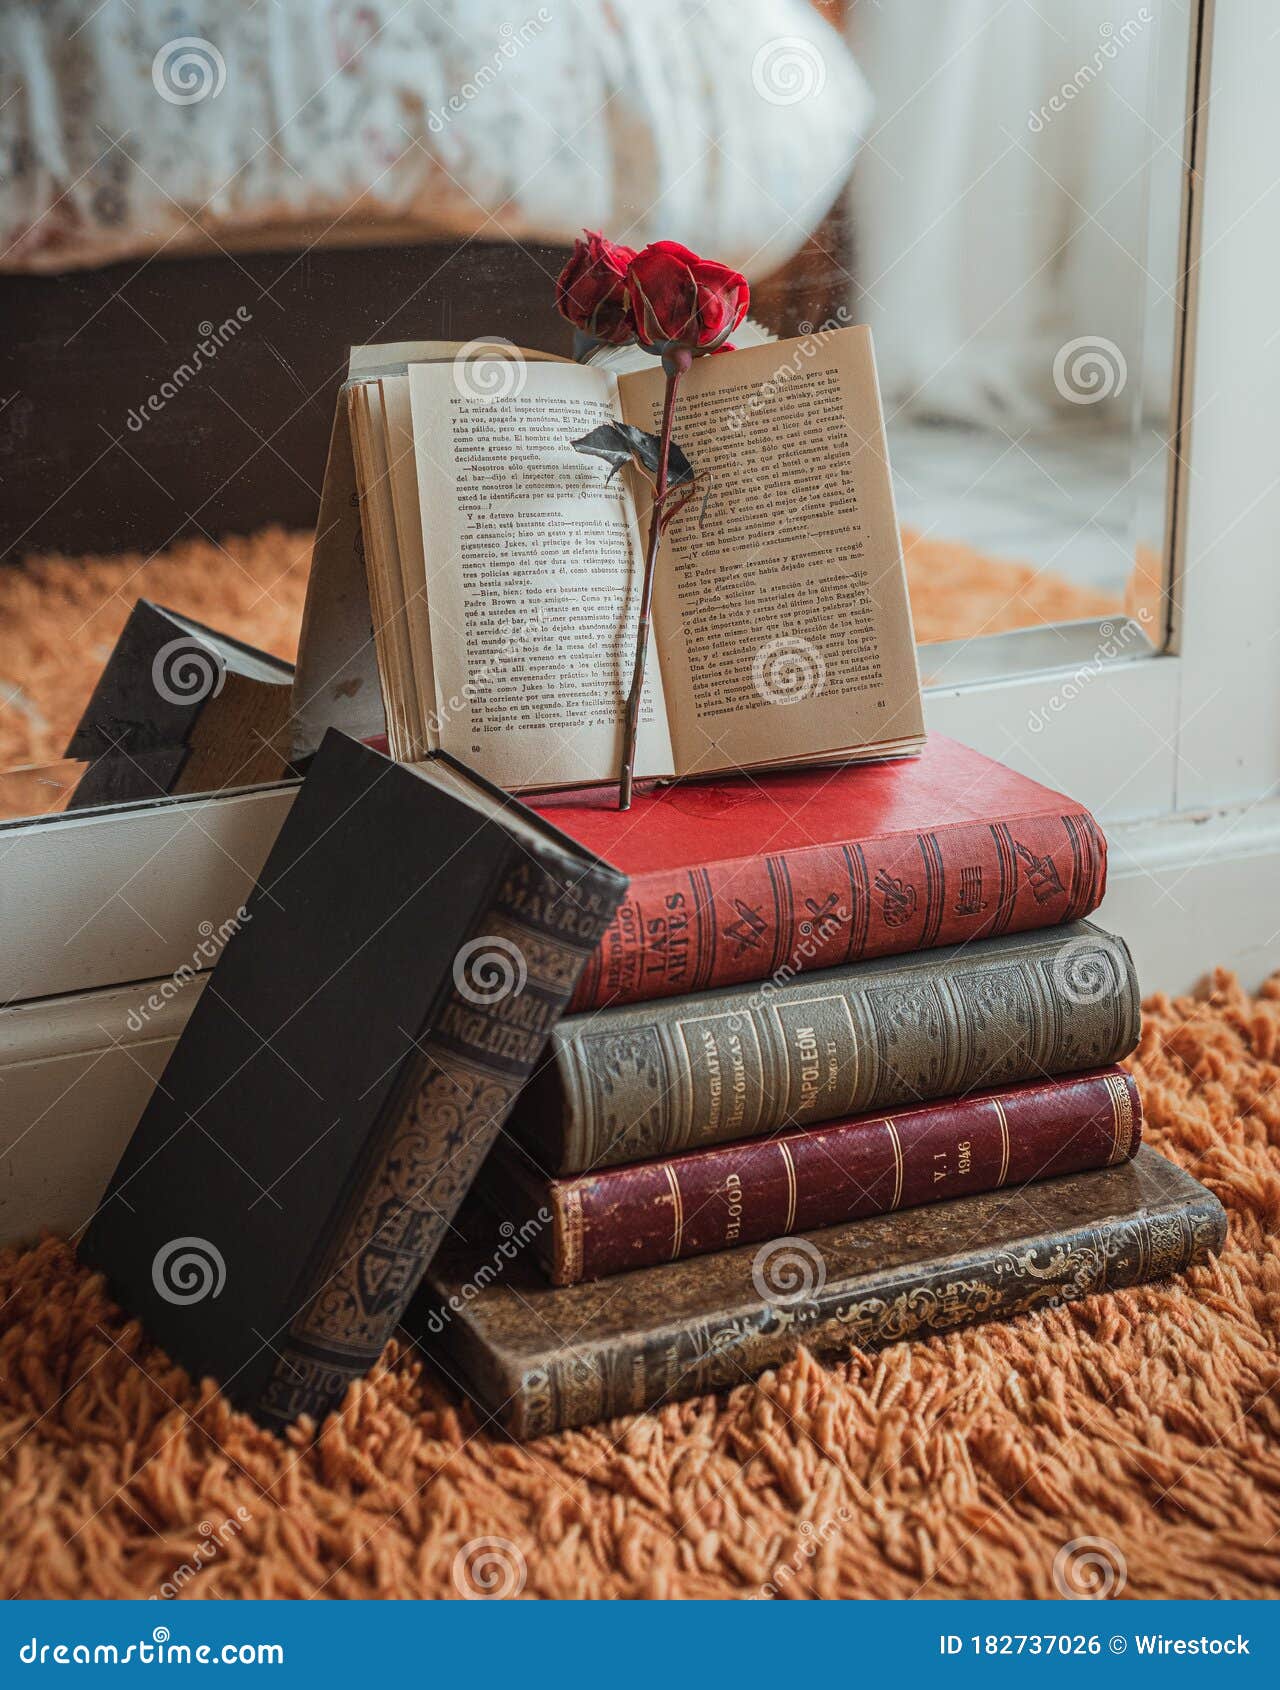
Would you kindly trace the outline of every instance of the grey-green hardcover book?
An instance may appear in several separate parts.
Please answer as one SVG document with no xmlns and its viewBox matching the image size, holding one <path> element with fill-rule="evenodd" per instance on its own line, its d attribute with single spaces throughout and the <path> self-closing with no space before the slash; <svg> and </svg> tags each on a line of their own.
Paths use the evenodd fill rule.
<svg viewBox="0 0 1280 1690">
<path fill-rule="evenodd" d="M 1140 1033 L 1140 1001 L 1132 960 L 1124 942 L 1086 921 L 1068 925 L 787 977 L 564 1018 L 555 1032 L 539 1077 L 520 1100 L 509 1125 L 548 1174 L 567 1174 L 765 1135 L 775 1130 L 1109 1065 L 1133 1051 Z"/>
</svg>

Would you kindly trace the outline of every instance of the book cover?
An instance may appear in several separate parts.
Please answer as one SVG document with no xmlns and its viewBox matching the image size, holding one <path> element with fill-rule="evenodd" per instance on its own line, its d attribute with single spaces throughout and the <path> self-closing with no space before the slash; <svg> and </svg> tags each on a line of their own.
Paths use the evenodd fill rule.
<svg viewBox="0 0 1280 1690">
<path fill-rule="evenodd" d="M 1209 1259 L 1226 1239 L 1226 1216 L 1217 1199 L 1186 1173 L 1144 1146 L 1130 1162 L 1025 1188 L 964 1198 L 564 1288 L 546 1284 L 524 1231 L 507 1237 L 479 1206 L 464 1211 L 465 1243 L 450 1243 L 436 1259 L 410 1312 L 410 1327 L 427 1354 L 518 1437 L 532 1438 L 735 1385 L 787 1360 L 802 1344 L 822 1357 L 947 1332 L 974 1322 L 1032 1313 L 1066 1301 L 1161 1279 Z"/>
<path fill-rule="evenodd" d="M 81 1259 L 105 1272 L 114 1295 L 193 1376 L 212 1375 L 235 1404 L 275 1427 L 337 1407 L 348 1384 L 377 1358 L 543 1045 L 623 888 L 616 872 L 445 757 L 406 768 L 334 730 L 326 739 L 80 1245 Z"/>
<path fill-rule="evenodd" d="M 1114 1066 L 1100 1072 L 1050 1079 L 698 1151 L 553 1181 L 542 1177 L 525 1152 L 505 1137 L 491 1155 L 475 1188 L 497 1215 L 516 1224 L 547 1216 L 536 1237 L 537 1252 L 554 1284 L 567 1285 L 812 1228 L 1119 1163 L 1135 1154 L 1141 1137 L 1141 1104 L 1136 1084 L 1127 1072 Z"/>
<path fill-rule="evenodd" d="M 262 783 L 281 779 L 286 771 L 284 747 L 293 680 L 293 665 L 244 642 L 142 598 L 133 607 L 64 754 L 88 764 L 65 807 L 70 809 Z"/>
<path fill-rule="evenodd" d="M 564 1175 L 761 1136 L 782 1127 L 806 1125 L 1053 1075 L 1106 1067 L 1132 1052 L 1140 1032 L 1139 990 L 1125 943 L 1085 921 L 773 980 L 567 1017 L 554 1032 L 547 1060 L 513 1116 L 512 1129 L 548 1174 Z"/>
<path fill-rule="evenodd" d="M 827 967 L 1079 920 L 1097 908 L 1105 892 L 1107 846 L 1088 809 L 958 742 L 933 734 L 918 758 L 666 786 L 636 793 L 630 812 L 618 812 L 613 789 L 541 797 L 532 807 L 628 875 L 628 894 L 585 971 L 572 1003 L 575 1011 L 637 1002 Z"/>
</svg>

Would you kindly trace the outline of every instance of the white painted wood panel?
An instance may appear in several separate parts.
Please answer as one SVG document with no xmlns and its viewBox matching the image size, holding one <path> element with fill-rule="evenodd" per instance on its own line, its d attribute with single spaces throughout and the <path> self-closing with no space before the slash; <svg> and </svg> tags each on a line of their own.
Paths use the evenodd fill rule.
<svg viewBox="0 0 1280 1690">
<path fill-rule="evenodd" d="M 0 829 L 0 1005 L 168 974 L 197 956 L 204 922 L 216 929 L 243 904 L 297 788 L 280 787 L 80 815 L 72 814 Z"/>
<path fill-rule="evenodd" d="M 177 987 L 168 979 L 0 1009 L 0 1246 L 32 1240 L 44 1227 L 73 1236 L 90 1218 L 204 983 L 199 977 Z"/>
</svg>

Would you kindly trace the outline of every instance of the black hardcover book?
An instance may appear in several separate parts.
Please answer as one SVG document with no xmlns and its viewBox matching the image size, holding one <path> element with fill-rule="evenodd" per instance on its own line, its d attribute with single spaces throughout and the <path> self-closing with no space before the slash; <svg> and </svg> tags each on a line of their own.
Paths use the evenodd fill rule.
<svg viewBox="0 0 1280 1690">
<path fill-rule="evenodd" d="M 255 785 L 281 778 L 287 771 L 283 748 L 292 700 L 293 666 L 288 662 L 165 607 L 140 598 L 134 606 L 64 754 L 89 764 L 66 807 L 72 809 L 154 798 L 161 795 Z"/>
<path fill-rule="evenodd" d="M 381 1352 L 625 890 L 623 876 L 446 756 L 405 767 L 335 731 L 327 735 L 263 870 L 80 1245 L 82 1260 L 103 1270 L 119 1300 L 193 1376 L 212 1375 L 235 1404 L 276 1427 L 330 1410 Z"/>
</svg>

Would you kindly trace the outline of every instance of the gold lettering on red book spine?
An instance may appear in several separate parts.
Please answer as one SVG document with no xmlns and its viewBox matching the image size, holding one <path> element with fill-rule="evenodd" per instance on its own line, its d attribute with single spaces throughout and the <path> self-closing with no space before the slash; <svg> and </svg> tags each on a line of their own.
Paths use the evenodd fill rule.
<svg viewBox="0 0 1280 1690">
<path fill-rule="evenodd" d="M 584 1218 L 581 1186 L 575 1182 L 563 1190 L 557 1212 L 557 1222 L 559 1229 L 559 1255 L 564 1283 L 569 1284 L 577 1283 L 583 1276 L 584 1238 Z"/>
<path fill-rule="evenodd" d="M 1003 1187 L 1007 1180 L 1010 1158 L 1010 1136 L 1007 1118 L 1002 1102 L 997 1098 L 993 1098 L 992 1101 L 997 1114 L 1001 1137 L 1001 1163 L 996 1189 Z"/>
<path fill-rule="evenodd" d="M 1112 1074 L 1105 1076 L 1113 1113 L 1113 1148 L 1107 1164 L 1111 1166 L 1128 1158 L 1132 1147 L 1134 1127 L 1134 1109 L 1128 1081 L 1122 1076 Z"/>
<path fill-rule="evenodd" d="M 782 1155 L 788 1184 L 788 1208 L 782 1232 L 789 1234 L 795 1222 L 797 1206 L 797 1179 L 795 1165 L 789 1148 L 785 1142 L 779 1141 L 777 1147 Z"/>
<path fill-rule="evenodd" d="M 671 1191 L 673 1219 L 673 1239 L 670 1259 L 675 1260 L 679 1257 L 683 1234 L 683 1202 L 675 1171 L 670 1164 L 665 1164 L 664 1171 Z"/>
<path fill-rule="evenodd" d="M 889 1210 L 894 1212 L 900 1206 L 904 1185 L 904 1157 L 898 1132 L 894 1120 L 886 1117 L 884 1124 L 889 1134 L 894 1156 L 895 1184 Z"/>
</svg>

